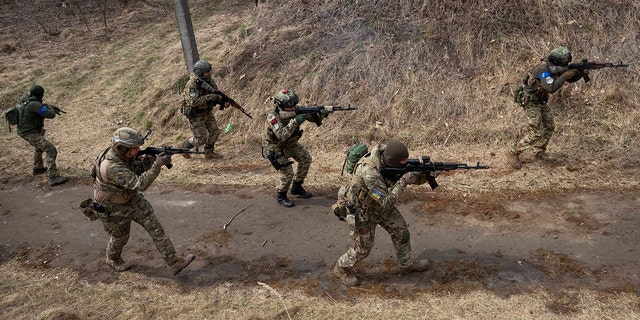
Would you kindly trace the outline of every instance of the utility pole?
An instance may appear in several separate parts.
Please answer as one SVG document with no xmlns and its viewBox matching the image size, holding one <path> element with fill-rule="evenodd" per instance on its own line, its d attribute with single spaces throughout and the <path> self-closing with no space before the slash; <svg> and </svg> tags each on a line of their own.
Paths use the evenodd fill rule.
<svg viewBox="0 0 640 320">
<path fill-rule="evenodd" d="M 188 2 L 187 0 L 173 0 L 174 4 L 181 42 L 182 43 L 183 53 L 187 69 L 187 74 L 191 73 L 193 66 L 199 59 L 199 55 L 195 38 Z"/>
</svg>

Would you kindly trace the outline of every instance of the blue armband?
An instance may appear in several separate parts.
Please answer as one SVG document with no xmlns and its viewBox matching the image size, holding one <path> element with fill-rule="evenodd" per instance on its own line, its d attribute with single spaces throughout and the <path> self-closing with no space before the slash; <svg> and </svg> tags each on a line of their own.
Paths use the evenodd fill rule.
<svg viewBox="0 0 640 320">
<path fill-rule="evenodd" d="M 44 106 L 39 110 L 38 115 L 41 116 L 49 109 L 45 106 Z"/>
</svg>

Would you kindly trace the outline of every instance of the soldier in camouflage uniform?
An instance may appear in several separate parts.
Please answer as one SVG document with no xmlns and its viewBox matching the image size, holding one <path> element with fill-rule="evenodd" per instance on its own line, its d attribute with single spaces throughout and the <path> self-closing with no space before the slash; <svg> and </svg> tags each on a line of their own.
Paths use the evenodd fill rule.
<svg viewBox="0 0 640 320">
<path fill-rule="evenodd" d="M 112 146 L 104 150 L 96 157 L 92 171 L 94 193 L 93 199 L 98 216 L 102 222 L 105 230 L 110 236 L 106 254 L 106 263 L 117 271 L 125 271 L 132 267 L 121 258 L 122 249 L 129 240 L 131 224 L 132 220 L 142 226 L 152 238 L 157 248 L 172 271 L 174 275 L 186 267 L 196 258 L 191 254 L 184 258 L 178 256 L 172 243 L 154 212 L 153 208 L 140 192 L 145 191 L 159 175 L 162 166 L 170 164 L 171 160 L 171 155 L 160 154 L 156 157 L 148 155 L 138 157 L 139 148 L 144 142 L 144 137 L 137 131 L 131 128 L 124 127 L 115 131 L 112 141 Z"/>
<path fill-rule="evenodd" d="M 267 120 L 268 128 L 263 140 L 263 153 L 274 167 L 280 174 L 280 180 L 276 187 L 278 203 L 286 207 L 292 207 L 296 204 L 287 197 L 287 193 L 291 185 L 291 194 L 303 198 L 309 198 L 313 195 L 302 187 L 312 161 L 312 157 L 307 149 L 298 142 L 303 132 L 299 127 L 307 118 L 307 114 L 296 114 L 295 108 L 299 101 L 298 96 L 291 90 L 282 90 L 277 93 L 274 99 L 276 108 L 267 111 Z M 323 119 L 329 114 L 330 110 L 323 110 L 319 115 Z M 294 175 L 291 158 L 295 159 L 298 164 Z"/>
<path fill-rule="evenodd" d="M 523 109 L 528 120 L 530 131 L 520 140 L 509 146 L 508 159 L 510 165 L 516 169 L 520 169 L 522 165 L 519 157 L 521 153 L 530 148 L 534 148 L 536 159 L 543 160 L 550 159 L 546 152 L 547 145 L 554 132 L 555 126 L 551 109 L 547 104 L 549 95 L 559 90 L 565 82 L 575 82 L 581 79 L 586 71 L 566 68 L 572 58 L 571 54 L 567 48 L 560 46 L 551 51 L 549 56 L 541 64 L 537 65 L 525 79 L 524 83 L 516 91 L 514 99 Z"/>
<path fill-rule="evenodd" d="M 47 118 L 52 119 L 57 115 L 53 107 L 42 103 L 43 96 L 45 91 L 43 87 L 39 85 L 34 85 L 30 90 L 28 95 L 24 97 L 21 102 L 23 106 L 19 116 L 19 122 L 17 126 L 17 132 L 19 136 L 25 140 L 35 148 L 34 156 L 33 175 L 49 172 L 49 185 L 53 186 L 61 184 L 66 182 L 69 178 L 60 176 L 56 165 L 57 151 L 54 145 L 45 138 L 44 119 Z M 45 153 L 48 168 L 44 167 L 42 154 Z"/>
<path fill-rule="evenodd" d="M 396 253 L 401 272 L 421 272 L 427 269 L 429 265 L 429 260 L 412 260 L 411 255 L 410 235 L 406 221 L 394 204 L 400 195 L 408 184 L 423 184 L 427 181 L 425 176 L 416 172 L 405 173 L 397 182 L 384 178 L 380 173 L 381 167 L 402 167 L 406 166 L 409 154 L 405 145 L 397 141 L 392 141 L 387 144 L 380 144 L 376 146 L 356 164 L 355 170 L 345 196 L 347 203 L 348 213 L 346 219 L 349 225 L 350 235 L 353 239 L 353 244 L 344 255 L 339 258 L 334 268 L 334 272 L 346 286 L 354 286 L 360 283 L 353 268 L 359 262 L 368 256 L 374 244 L 376 226 L 379 225 L 390 234 Z"/>
<path fill-rule="evenodd" d="M 214 106 L 219 105 L 224 109 L 228 105 L 222 103 L 222 99 L 220 95 L 212 93 L 218 89 L 215 83 L 211 78 L 211 65 L 205 61 L 197 61 L 193 67 L 193 71 L 184 89 L 184 97 L 185 103 L 182 112 L 187 116 L 193 136 L 183 142 L 183 148 L 197 148 L 204 145 L 205 159 L 220 159 L 224 157 L 220 154 L 215 152 L 215 144 L 218 139 L 221 132 L 213 112 Z M 190 158 L 190 154 L 184 152 L 183 157 Z"/>
</svg>

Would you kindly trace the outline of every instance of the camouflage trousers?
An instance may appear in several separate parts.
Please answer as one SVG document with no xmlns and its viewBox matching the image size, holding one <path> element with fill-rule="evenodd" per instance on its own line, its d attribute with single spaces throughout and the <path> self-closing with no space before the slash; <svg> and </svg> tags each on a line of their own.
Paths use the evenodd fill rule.
<svg viewBox="0 0 640 320">
<path fill-rule="evenodd" d="M 56 163 L 57 154 L 57 150 L 54 145 L 45 138 L 43 134 L 37 133 L 22 135 L 20 137 L 27 141 L 31 145 L 35 148 L 33 160 L 33 169 L 39 169 L 44 167 L 43 160 L 43 153 L 47 154 L 46 155 L 46 160 L 48 168 L 49 176 L 50 178 L 54 178 L 60 175 L 59 174 Z"/>
<path fill-rule="evenodd" d="M 346 269 L 352 268 L 360 261 L 366 258 L 369 254 L 374 245 L 376 225 L 380 225 L 390 236 L 395 249 L 398 262 L 401 266 L 411 262 L 411 254 L 410 235 L 406 221 L 396 207 L 393 207 L 389 213 L 385 214 L 384 218 L 377 214 L 373 214 L 365 212 L 363 214 L 357 213 L 353 218 L 348 218 L 349 226 L 349 235 L 353 238 L 353 243 L 349 248 L 346 253 L 339 258 L 336 266 Z"/>
<path fill-rule="evenodd" d="M 281 151 L 276 161 L 279 163 L 283 164 L 289 161 L 289 158 L 293 158 L 297 163 L 295 174 L 292 165 L 285 166 L 279 170 L 280 178 L 276 188 L 278 192 L 287 192 L 290 187 L 293 180 L 298 181 L 303 181 L 307 175 L 312 161 L 312 157 L 308 150 L 298 142 L 293 145 L 288 147 Z"/>
<path fill-rule="evenodd" d="M 134 221 L 143 227 L 151 237 L 166 263 L 170 265 L 175 262 L 177 258 L 175 249 L 159 220 L 154 214 L 154 210 L 151 205 L 141 194 L 137 194 L 128 204 L 114 204 L 104 205 L 106 212 L 99 216 L 103 224 L 105 231 L 109 234 L 110 238 L 107 248 L 106 254 L 109 259 L 116 261 L 120 259 L 123 247 L 127 244 L 130 236 L 131 222 Z"/>
<path fill-rule="evenodd" d="M 538 152 L 545 151 L 550 140 L 554 132 L 555 126 L 553 118 L 553 115 L 549 106 L 545 104 L 534 104 L 528 103 L 521 106 L 523 109 L 527 118 L 530 131 L 520 140 L 511 146 L 511 151 L 518 154 L 532 147 Z"/>
<path fill-rule="evenodd" d="M 192 145 L 197 148 L 204 145 L 204 152 L 213 152 L 215 148 L 215 145 L 222 131 L 219 128 L 213 112 L 205 112 L 207 113 L 198 114 L 193 117 L 189 117 L 189 123 L 193 136 L 187 140 Z"/>
</svg>

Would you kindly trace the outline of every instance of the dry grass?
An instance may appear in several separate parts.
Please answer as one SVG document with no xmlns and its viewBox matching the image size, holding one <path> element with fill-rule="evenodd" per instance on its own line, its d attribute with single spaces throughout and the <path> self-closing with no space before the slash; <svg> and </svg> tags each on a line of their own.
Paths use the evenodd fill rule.
<svg viewBox="0 0 640 320">
<path fill-rule="evenodd" d="M 501 297 L 483 290 L 460 294 L 453 293 L 445 295 L 424 293 L 411 300 L 378 297 L 362 289 L 352 289 L 347 292 L 349 298 L 337 299 L 329 295 L 311 297 L 295 289 L 274 288 L 268 284 L 258 283 L 253 286 L 245 286 L 227 282 L 214 287 L 186 288 L 177 281 L 153 279 L 134 273 L 121 273 L 112 283 L 89 283 L 76 272 L 67 268 L 45 269 L 35 269 L 25 268 L 16 262 L 0 265 L 0 318 L 7 319 L 263 319 L 360 319 L 512 319 L 516 317 L 522 319 L 633 319 L 640 317 L 637 306 L 640 301 L 636 295 L 628 293 L 606 294 L 585 290 L 577 290 L 561 295 L 555 295 L 539 290 L 530 293 Z"/>
<path fill-rule="evenodd" d="M 633 1 L 608 0 L 595 2 L 564 0 L 492 1 L 375 1 L 373 5 L 359 1 L 264 1 L 255 9 L 253 1 L 190 1 L 201 58 L 213 62 L 217 84 L 255 116 L 251 121 L 235 110 L 217 112 L 220 124 L 233 123 L 235 130 L 221 138 L 220 149 L 228 158 L 215 164 L 175 159 L 176 168 L 161 175 L 158 183 L 247 185 L 271 188 L 274 173 L 259 152 L 264 125 L 261 113 L 272 104 L 264 101 L 279 88 L 293 88 L 306 104 L 349 104 L 359 107 L 357 112 L 334 114 L 319 129 L 307 123 L 302 143 L 310 147 L 315 160 L 307 183 L 315 189 L 334 190 L 347 179 L 339 174 L 345 149 L 357 140 L 372 143 L 396 137 L 410 145 L 413 158 L 429 153 L 435 160 L 490 164 L 490 171 L 451 174 L 440 177 L 441 191 L 473 195 L 491 192 L 515 193 L 582 188 L 638 189 L 637 171 L 640 166 L 640 82 L 636 64 L 640 59 L 640 5 Z M 46 86 L 45 101 L 59 105 L 69 113 L 46 123 L 50 138 L 58 148 L 61 172 L 80 178 L 86 177 L 92 158 L 109 144 L 111 133 L 121 125 L 156 129 L 149 144 L 176 144 L 190 134 L 185 120 L 175 113 L 186 74 L 172 8 L 168 1 L 108 1 L 108 31 L 103 27 L 102 1 L 71 1 L 66 12 L 50 1 L 36 0 L 31 7 L 21 1 L 3 2 L 0 44 L 0 105 L 11 106 L 34 82 Z M 178 282 L 165 282 L 134 274 L 122 274 L 114 284 L 89 284 L 71 269 L 29 270 L 10 262 L 0 266 L 0 318 L 97 318 L 245 318 L 287 318 L 283 302 L 295 319 L 350 318 L 515 318 L 638 318 L 638 297 L 630 294 L 607 295 L 578 289 L 571 297 L 555 297 L 541 291 L 501 298 L 484 291 L 448 296 L 424 295 L 412 301 L 375 298 L 355 289 L 355 299 L 346 303 L 329 298 L 311 298 L 297 292 L 275 288 L 284 297 L 282 302 L 263 287 L 241 287 L 232 283 L 185 292 Z M 549 150 L 562 158 L 561 165 L 529 164 L 524 171 L 505 168 L 504 147 L 520 134 L 525 118 L 510 96 L 525 72 L 559 43 L 571 48 L 576 59 L 630 62 L 628 70 L 596 70 L 591 73 L 592 82 L 571 84 L 552 97 L 557 129 Z M 0 175 L 5 182 L 30 173 L 31 149 L 13 133 L 0 134 Z M 42 26 L 22 17 L 30 15 L 39 16 Z"/>
</svg>

